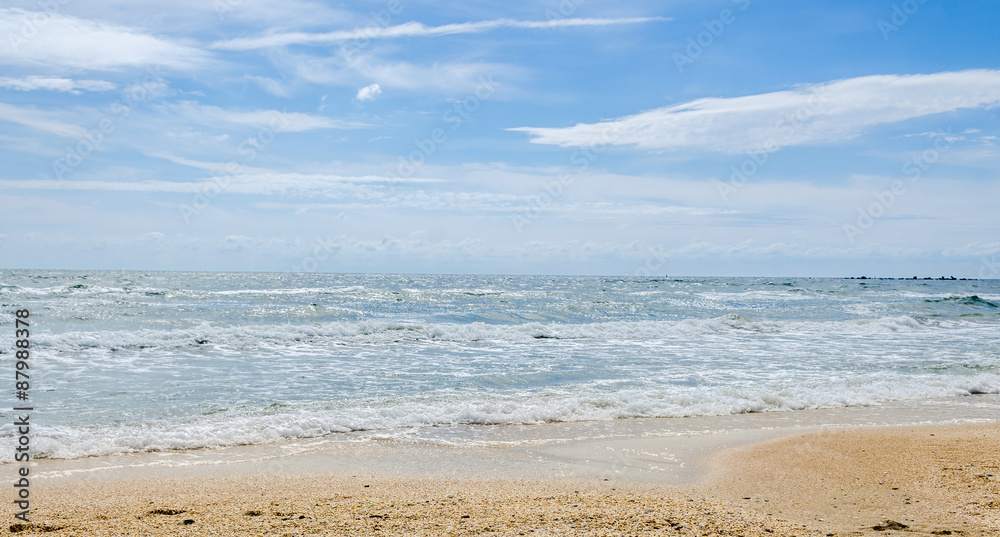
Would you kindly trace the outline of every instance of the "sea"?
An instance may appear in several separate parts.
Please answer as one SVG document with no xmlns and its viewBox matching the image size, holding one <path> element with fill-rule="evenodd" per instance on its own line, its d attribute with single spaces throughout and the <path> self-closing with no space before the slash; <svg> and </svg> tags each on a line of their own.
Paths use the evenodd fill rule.
<svg viewBox="0 0 1000 537">
<path fill-rule="evenodd" d="M 350 435 L 354 438 L 435 438 L 430 432 L 456 427 L 489 428 L 504 425 L 730 415 L 858 406 L 1000 393 L 1000 280 L 941 280 L 368 274 L 4 270 L 0 272 L 0 356 L 8 404 L 0 410 L 0 451 L 12 454 L 17 440 L 15 406 L 30 406 L 32 456 L 63 459 L 127 453 L 275 443 L 295 439 Z M 15 313 L 28 309 L 30 351 L 28 400 L 15 399 Z"/>
</svg>

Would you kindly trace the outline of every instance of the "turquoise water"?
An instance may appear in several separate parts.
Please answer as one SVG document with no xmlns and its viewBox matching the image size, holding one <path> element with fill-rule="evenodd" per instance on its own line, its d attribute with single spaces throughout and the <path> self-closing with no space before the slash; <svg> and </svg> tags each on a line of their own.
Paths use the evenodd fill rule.
<svg viewBox="0 0 1000 537">
<path fill-rule="evenodd" d="M 0 333 L 2 356 L 13 358 L 13 310 L 31 310 L 33 441 L 35 455 L 67 458 L 123 452 L 258 443 L 355 431 L 377 431 L 383 436 L 425 427 L 459 424 L 500 424 L 728 414 L 844 406 L 1000 392 L 1000 281 L 959 281 L 727 278 L 630 278 L 590 277 L 207 273 L 15 270 L 0 272 L 0 305 L 8 334 Z M 2 425 L 0 439 L 10 447 L 14 439 L 11 425 Z"/>
</svg>

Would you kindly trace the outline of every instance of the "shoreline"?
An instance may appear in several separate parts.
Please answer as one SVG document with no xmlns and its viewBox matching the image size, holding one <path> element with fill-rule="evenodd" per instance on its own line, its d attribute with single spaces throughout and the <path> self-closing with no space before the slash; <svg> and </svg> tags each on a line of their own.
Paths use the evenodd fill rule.
<svg viewBox="0 0 1000 537">
<path fill-rule="evenodd" d="M 517 479 L 509 477 L 459 478 L 369 475 L 320 472 L 140 477 L 41 484 L 35 488 L 32 524 L 23 534 L 92 535 L 150 534 L 163 535 L 597 535 L 640 534 L 687 535 L 892 535 L 894 527 L 912 535 L 1000 536 L 998 457 L 1000 453 L 1000 423 L 974 425 L 858 428 L 818 431 L 717 451 L 711 457 L 711 472 L 697 483 L 683 486 L 594 478 Z"/>
<path fill-rule="evenodd" d="M 462 446 L 366 439 L 347 442 L 316 439 L 274 445 L 32 462 L 32 526 L 22 534 L 45 533 L 44 526 L 62 528 L 54 535 L 117 535 L 128 532 L 163 535 L 324 534 L 405 534 L 592 535 L 646 533 L 676 535 L 886 535 L 872 528 L 890 520 L 909 526 L 906 532 L 919 534 L 1000 535 L 1000 502 L 976 504 L 979 497 L 1000 497 L 996 465 L 1000 459 L 1000 423 L 982 416 L 999 416 L 1000 396 L 977 396 L 958 402 L 921 401 L 912 404 L 707 418 L 624 420 L 620 422 L 509 427 L 490 431 L 491 442 Z M 874 475 L 893 471 L 892 486 Z"/>
<path fill-rule="evenodd" d="M 465 425 L 421 428 L 398 431 L 366 431 L 287 440 L 272 443 L 195 449 L 141 452 L 70 459 L 36 459 L 31 463 L 34 480 L 109 480 L 154 475 L 163 477 L 186 476 L 324 472 L 417 477 L 480 478 L 488 477 L 535 478 L 597 477 L 621 480 L 678 485 L 692 483 L 705 471 L 701 463 L 715 451 L 819 430 L 864 427 L 895 427 L 982 423 L 1000 420 L 1000 394 L 889 402 L 880 405 L 675 418 L 633 418 L 617 420 L 566 422 L 523 425 Z"/>
</svg>

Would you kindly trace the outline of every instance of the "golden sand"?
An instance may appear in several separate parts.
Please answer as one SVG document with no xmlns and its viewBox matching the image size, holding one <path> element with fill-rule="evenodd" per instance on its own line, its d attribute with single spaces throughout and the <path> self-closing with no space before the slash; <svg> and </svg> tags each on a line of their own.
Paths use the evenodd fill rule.
<svg viewBox="0 0 1000 537">
<path fill-rule="evenodd" d="M 907 526 L 906 535 L 1000 535 L 1000 424 L 967 426 L 855 429 L 812 433 L 720 453 L 713 457 L 713 472 L 703 489 L 705 493 L 721 500 L 753 506 L 759 511 L 814 527 L 834 529 L 841 532 L 870 532 L 875 525 L 888 526 L 886 520 Z"/>
<path fill-rule="evenodd" d="M 680 487 L 588 479 L 532 481 L 507 479 L 459 479 L 334 475 L 328 473 L 260 474 L 115 479 L 107 481 L 40 481 L 32 487 L 33 508 L 30 527 L 12 527 L 23 535 L 373 535 L 762 535 L 1000 535 L 1000 471 L 1000 424 L 948 427 L 858 429 L 812 433 L 712 454 L 709 473 L 696 485 Z"/>
<path fill-rule="evenodd" d="M 428 480 L 294 475 L 290 476 L 252 476 L 215 478 L 201 482 L 192 479 L 147 481 L 107 484 L 91 484 L 72 490 L 56 488 L 39 493 L 37 519 L 67 535 L 521 535 L 630 535 L 655 531 L 677 535 L 736 535 L 725 531 L 737 528 L 742 535 L 769 535 L 764 517 L 724 513 L 722 506 L 703 501 L 688 501 L 683 494 L 654 488 L 634 489 L 608 483 L 523 482 L 496 480 Z"/>
</svg>

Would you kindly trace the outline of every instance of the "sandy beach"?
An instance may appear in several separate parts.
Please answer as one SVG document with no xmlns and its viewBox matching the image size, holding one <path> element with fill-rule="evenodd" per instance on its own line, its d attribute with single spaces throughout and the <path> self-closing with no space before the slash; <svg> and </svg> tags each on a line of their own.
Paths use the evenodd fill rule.
<svg viewBox="0 0 1000 537">
<path fill-rule="evenodd" d="M 10 528 L 23 534 L 74 535 L 276 535 L 798 535 L 1000 535 L 1000 423 L 976 423 L 959 425 L 827 428 L 801 433 L 798 429 L 763 426 L 753 435 L 728 432 L 701 438 L 701 447 L 682 457 L 681 467 L 693 463 L 696 471 L 651 474 L 612 470 L 592 460 L 589 467 L 569 463 L 572 453 L 593 453 L 627 443 L 655 460 L 698 437 L 646 435 L 571 443 L 540 456 L 534 447 L 522 461 L 510 447 L 476 449 L 374 442 L 308 450 L 279 459 L 245 457 L 268 449 L 262 446 L 238 448 L 223 457 L 244 457 L 233 464 L 202 464 L 225 450 L 200 450 L 182 455 L 200 464 L 163 464 L 169 454 L 95 458 L 75 461 L 40 461 L 32 487 L 32 525 Z M 652 420 L 639 424 L 650 431 L 657 424 L 673 428 L 684 420 Z M 779 414 L 745 418 L 764 420 L 759 425 L 788 418 Z M 878 408 L 846 410 L 854 416 L 871 416 Z M 622 468 L 638 466 L 640 458 L 617 463 Z M 614 426 L 635 429 L 634 419 Z"/>
<path fill-rule="evenodd" d="M 961 535 L 1000 535 L 1000 424 L 985 425 L 860 429 L 817 432 L 718 453 L 714 458 L 713 475 L 706 479 L 701 489 L 710 497 L 727 502 L 746 505 L 771 517 L 788 520 L 814 530 L 845 534 L 868 533 L 873 531 L 904 530 L 909 534 Z"/>
</svg>

